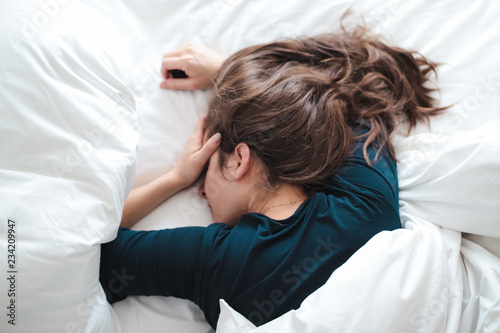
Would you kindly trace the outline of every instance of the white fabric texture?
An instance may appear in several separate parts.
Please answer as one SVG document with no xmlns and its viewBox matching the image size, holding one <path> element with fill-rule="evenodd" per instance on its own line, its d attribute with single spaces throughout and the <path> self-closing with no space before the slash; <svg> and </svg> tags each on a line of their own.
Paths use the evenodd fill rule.
<svg viewBox="0 0 500 333">
<path fill-rule="evenodd" d="M 3 1 L 0 5 L 0 106 L 1 110 L 0 133 L 0 248 L 2 277 L 0 281 L 1 332 L 64 332 L 111 333 L 120 331 L 120 324 L 98 281 L 100 244 L 115 238 L 125 198 L 134 182 L 138 131 L 133 96 L 127 87 L 121 59 L 120 33 L 96 11 L 85 5 L 70 1 Z"/>
</svg>

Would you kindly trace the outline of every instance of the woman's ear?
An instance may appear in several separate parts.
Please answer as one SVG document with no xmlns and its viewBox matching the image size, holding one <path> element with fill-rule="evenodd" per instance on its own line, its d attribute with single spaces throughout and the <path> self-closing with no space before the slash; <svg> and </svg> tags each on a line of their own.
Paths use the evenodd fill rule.
<svg viewBox="0 0 500 333">
<path fill-rule="evenodd" d="M 231 172 L 233 174 L 234 180 L 239 180 L 243 178 L 249 171 L 251 166 L 251 151 L 247 144 L 243 143 L 239 143 L 236 147 L 234 152 L 231 157 L 231 163 L 230 168 L 232 169 Z"/>
</svg>

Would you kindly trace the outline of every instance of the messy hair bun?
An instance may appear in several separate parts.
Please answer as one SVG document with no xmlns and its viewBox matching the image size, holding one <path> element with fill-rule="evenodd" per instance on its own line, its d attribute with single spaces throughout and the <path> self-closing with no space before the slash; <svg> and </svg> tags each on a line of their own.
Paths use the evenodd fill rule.
<svg viewBox="0 0 500 333">
<path fill-rule="evenodd" d="M 339 167 L 351 153 L 356 133 L 356 124 L 364 123 L 370 126 L 364 146 L 364 157 L 369 163 L 366 148 L 374 142 L 381 149 L 385 147 L 391 156 L 395 157 L 390 141 L 400 120 L 407 120 L 411 127 L 444 109 L 433 106 L 432 90 L 425 85 L 430 73 L 435 71 L 437 65 L 417 53 L 387 45 L 363 27 L 353 29 L 311 37 L 285 40 L 245 48 L 229 57 L 214 80 L 214 92 L 209 104 L 207 127 L 211 133 L 221 132 L 220 159 L 222 168 L 226 156 L 233 152 L 238 143 L 246 143 L 260 159 L 265 167 L 270 185 L 274 186 L 283 183 L 303 184 L 307 187 L 314 187 L 322 184 L 337 171 Z"/>
</svg>

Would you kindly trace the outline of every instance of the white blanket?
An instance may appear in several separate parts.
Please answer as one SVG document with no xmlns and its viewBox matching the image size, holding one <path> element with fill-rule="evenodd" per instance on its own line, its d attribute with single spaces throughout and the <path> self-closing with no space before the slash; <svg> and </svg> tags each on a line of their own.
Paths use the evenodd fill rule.
<svg viewBox="0 0 500 333">
<path fill-rule="evenodd" d="M 0 284 L 0 332 L 30 332 L 45 333 L 64 332 L 107 333 L 119 330 L 119 322 L 98 281 L 100 245 L 113 239 L 120 221 L 124 201 L 132 186 L 135 173 L 136 151 L 139 136 L 133 96 L 128 88 L 123 65 L 118 61 L 122 52 L 119 31 L 97 12 L 77 2 L 65 3 L 11 0 L 0 2 L 0 145 Z"/>
</svg>

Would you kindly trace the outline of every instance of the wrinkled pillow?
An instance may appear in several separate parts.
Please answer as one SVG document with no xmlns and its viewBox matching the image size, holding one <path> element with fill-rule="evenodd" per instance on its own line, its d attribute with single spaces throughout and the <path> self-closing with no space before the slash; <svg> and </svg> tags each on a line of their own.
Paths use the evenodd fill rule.
<svg viewBox="0 0 500 333">
<path fill-rule="evenodd" d="M 57 0 L 35 1 L 12 1 L 0 3 L 0 108 L 0 265 L 3 275 L 0 284 L 1 332 L 118 332 L 120 327 L 98 281 L 100 245 L 114 238 L 120 220 L 124 201 L 133 184 L 138 136 L 134 100 L 127 86 L 123 42 L 119 40 L 120 33 L 95 11 L 78 2 Z M 114 287 L 126 282 L 127 275 L 117 271 Z"/>
<path fill-rule="evenodd" d="M 400 211 L 447 228 L 477 235 L 500 238 L 500 172 L 500 120 L 493 120 L 473 130 L 454 133 L 448 136 L 432 133 L 422 133 L 399 139 L 395 147 L 399 161 L 398 172 L 400 195 Z"/>
</svg>

